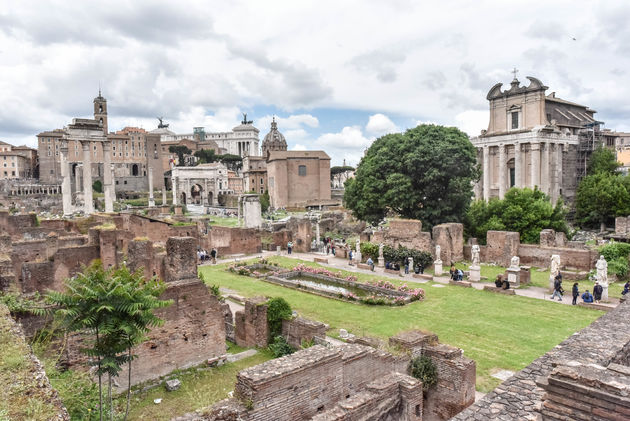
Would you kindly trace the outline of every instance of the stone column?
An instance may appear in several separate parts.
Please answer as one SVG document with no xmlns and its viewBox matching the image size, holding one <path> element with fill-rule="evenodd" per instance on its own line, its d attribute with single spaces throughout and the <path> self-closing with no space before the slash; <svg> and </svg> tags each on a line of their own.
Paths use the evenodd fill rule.
<svg viewBox="0 0 630 421">
<path fill-rule="evenodd" d="M 542 187 L 541 189 L 544 193 L 548 194 L 552 193 L 550 191 L 551 180 L 550 179 L 550 169 L 551 165 L 550 158 L 551 158 L 550 151 L 550 146 L 551 146 L 549 142 L 544 144 L 544 151 L 542 159 L 541 168 L 541 183 Z"/>
<path fill-rule="evenodd" d="M 177 206 L 177 179 L 176 177 L 172 177 L 172 198 L 173 198 L 172 202 L 173 206 Z"/>
<path fill-rule="evenodd" d="M 505 194 L 506 188 L 506 172 L 507 168 L 506 161 L 506 155 L 505 151 L 506 147 L 504 144 L 500 144 L 498 148 L 499 148 L 499 163 L 498 167 L 499 171 L 499 199 L 503 199 Z"/>
<path fill-rule="evenodd" d="M 115 177 L 115 168 L 114 164 L 111 164 L 109 168 L 110 173 L 112 182 L 111 186 L 111 200 L 113 204 L 116 200 L 116 196 Z"/>
<path fill-rule="evenodd" d="M 113 202 L 112 198 L 113 182 L 111 168 L 111 141 L 107 140 L 102 142 L 103 152 L 103 174 L 104 188 L 105 212 L 108 213 L 113 213 Z"/>
<path fill-rule="evenodd" d="M 166 206 L 167 204 L 167 199 L 166 186 L 164 186 L 162 190 L 162 206 Z"/>
<path fill-rule="evenodd" d="M 75 192 L 77 193 L 81 191 L 82 191 L 81 182 L 81 171 L 82 165 L 78 163 L 75 167 Z"/>
<path fill-rule="evenodd" d="M 520 143 L 516 142 L 514 146 L 514 170 L 515 174 L 514 187 L 522 187 L 523 184 L 521 176 L 522 169 L 521 154 L 521 147 Z"/>
<path fill-rule="evenodd" d="M 483 199 L 487 202 L 490 198 L 490 189 L 489 166 L 489 149 L 488 145 L 484 145 L 483 148 Z"/>
<path fill-rule="evenodd" d="M 92 184 L 91 157 L 91 142 L 88 140 L 82 140 L 83 156 L 83 164 L 84 168 L 83 173 L 84 213 L 87 214 L 85 215 L 94 213 L 93 203 Z"/>
<path fill-rule="evenodd" d="M 536 186 L 540 186 L 540 143 L 531 143 L 530 146 L 531 161 L 530 159 L 531 165 L 530 169 L 531 173 L 530 177 L 531 179 L 531 187 L 533 190 Z"/>
<path fill-rule="evenodd" d="M 60 150 L 61 152 L 60 165 L 62 180 L 61 188 L 62 196 L 62 200 L 63 212 L 64 216 L 69 216 L 73 213 L 72 204 L 72 194 L 71 189 L 70 170 L 68 161 L 67 157 L 68 153 L 68 148 L 67 141 L 63 140 L 61 146 Z"/>
<path fill-rule="evenodd" d="M 155 207 L 154 193 L 153 188 L 153 168 L 149 166 L 148 170 L 149 186 L 149 198 L 148 203 L 149 207 Z"/>
<path fill-rule="evenodd" d="M 555 182 L 553 188 L 553 200 L 554 204 L 561 196 L 560 192 L 562 184 L 563 159 L 563 155 L 562 144 L 558 143 L 555 144 L 556 150 L 555 149 L 556 154 L 555 171 Z"/>
<path fill-rule="evenodd" d="M 191 195 L 190 179 L 187 179 L 186 182 L 186 188 L 185 203 L 182 204 L 184 205 L 188 205 L 186 204 L 192 203 L 190 199 Z"/>
<path fill-rule="evenodd" d="M 203 201 L 203 205 L 205 206 L 209 206 L 210 204 L 208 200 L 208 189 L 207 178 L 204 178 L 204 195 L 202 195 Z"/>
</svg>

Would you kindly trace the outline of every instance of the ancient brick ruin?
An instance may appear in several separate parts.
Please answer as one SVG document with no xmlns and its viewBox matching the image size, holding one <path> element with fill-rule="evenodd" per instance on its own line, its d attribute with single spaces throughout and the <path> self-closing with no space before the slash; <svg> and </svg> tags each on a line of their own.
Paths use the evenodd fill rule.
<svg viewBox="0 0 630 421">
<path fill-rule="evenodd" d="M 399 351 L 395 354 L 357 342 L 333 346 L 316 345 L 286 356 L 241 371 L 237 376 L 235 398 L 223 401 L 206 410 L 178 418 L 182 420 L 284 420 L 311 419 L 319 421 L 381 419 L 393 420 L 436 421 L 446 420 L 472 403 L 475 395 L 475 362 L 462 355 L 462 350 L 438 343 L 436 335 L 413 331 L 402 333 L 390 339 L 390 345 Z M 437 367 L 438 383 L 424 392 L 422 382 L 408 375 L 411 358 L 422 355 L 428 356 Z M 287 322 L 283 327 L 283 331 L 295 330 L 289 341 L 297 344 L 311 335 L 322 335 L 325 331 L 325 325 L 299 318 Z"/>
</svg>

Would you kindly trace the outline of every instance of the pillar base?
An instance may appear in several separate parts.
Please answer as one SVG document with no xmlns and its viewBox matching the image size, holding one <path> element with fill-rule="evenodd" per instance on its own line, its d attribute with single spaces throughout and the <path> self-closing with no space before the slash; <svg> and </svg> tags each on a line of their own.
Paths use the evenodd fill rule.
<svg viewBox="0 0 630 421">
<path fill-rule="evenodd" d="M 149 198 L 148 202 L 148 206 L 151 207 L 155 207 L 155 202 L 154 198 Z"/>
<path fill-rule="evenodd" d="M 378 259 L 378 267 L 382 267 L 386 266 L 384 264 L 384 258 L 380 257 Z"/>
<path fill-rule="evenodd" d="M 520 286 L 520 267 L 510 267 L 507 269 L 508 279 L 509 284 L 510 282 L 510 287 L 516 287 Z"/>
<path fill-rule="evenodd" d="M 474 282 L 478 282 L 481 280 L 480 273 L 480 266 L 476 265 L 471 265 L 469 268 L 469 281 Z"/>
<path fill-rule="evenodd" d="M 441 276 L 443 273 L 443 262 L 440 260 L 436 260 L 434 263 L 434 275 L 437 276 Z"/>
</svg>

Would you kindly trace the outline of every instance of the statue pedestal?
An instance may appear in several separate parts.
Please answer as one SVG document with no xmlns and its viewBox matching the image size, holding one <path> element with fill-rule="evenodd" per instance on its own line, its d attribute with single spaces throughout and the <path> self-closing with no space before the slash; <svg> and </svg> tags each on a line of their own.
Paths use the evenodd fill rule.
<svg viewBox="0 0 630 421">
<path fill-rule="evenodd" d="M 148 206 L 151 207 L 155 207 L 155 201 L 153 197 L 151 197 L 150 199 L 149 197 Z"/>
<path fill-rule="evenodd" d="M 354 263 L 361 263 L 362 257 L 361 252 L 355 252 L 353 256 L 353 259 Z"/>
<path fill-rule="evenodd" d="M 507 270 L 508 275 L 508 279 L 507 279 L 510 284 L 510 287 L 518 287 L 520 284 L 520 267 L 509 267 Z"/>
<path fill-rule="evenodd" d="M 607 286 L 602 285 L 603 291 L 602 289 L 602 294 L 601 301 L 603 302 L 607 302 L 609 301 L 608 292 L 609 287 L 606 285 Z"/>
<path fill-rule="evenodd" d="M 378 260 L 378 267 L 384 267 L 384 259 L 383 257 L 379 257 Z"/>
<path fill-rule="evenodd" d="M 480 280 L 480 266 L 478 265 L 471 265 L 469 268 L 470 273 L 469 277 L 469 281 L 474 282 L 479 282 Z"/>
<path fill-rule="evenodd" d="M 437 276 L 441 276 L 443 273 L 442 261 L 440 260 L 436 260 L 434 263 L 434 275 Z"/>
<path fill-rule="evenodd" d="M 281 246 L 277 246 L 276 249 L 276 253 L 279 257 L 281 254 Z"/>
</svg>

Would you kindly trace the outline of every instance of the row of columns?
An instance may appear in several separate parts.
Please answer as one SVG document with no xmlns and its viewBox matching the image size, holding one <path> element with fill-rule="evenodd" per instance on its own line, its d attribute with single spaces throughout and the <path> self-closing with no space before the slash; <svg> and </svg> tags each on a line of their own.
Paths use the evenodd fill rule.
<svg viewBox="0 0 630 421">
<path fill-rule="evenodd" d="M 92 141 L 88 140 L 80 140 L 83 152 L 83 168 L 82 172 L 83 186 L 84 206 L 83 210 L 85 214 L 89 214 L 94 213 L 92 183 L 91 160 L 91 152 Z M 68 150 L 67 141 L 63 141 L 60 149 L 61 155 L 60 159 L 62 183 L 61 187 L 63 212 L 65 216 L 71 215 L 74 211 L 72 204 L 71 179 L 71 173 L 68 158 Z M 103 147 L 103 155 L 104 173 L 103 180 L 105 207 L 105 212 L 109 213 L 113 212 L 113 203 L 115 199 L 111 161 L 111 141 L 106 140 L 104 141 L 99 141 Z M 77 167 L 75 182 L 78 190 L 79 182 L 79 167 Z"/>
<path fill-rule="evenodd" d="M 550 195 L 554 202 L 559 198 L 562 181 L 562 144 L 556 142 L 555 157 L 551 155 L 552 142 L 527 142 L 530 146 L 530 182 L 525 186 L 525 175 L 523 169 L 523 158 L 521 148 L 522 143 L 514 143 L 514 187 L 528 187 L 532 188 L 536 186 L 545 193 Z M 504 198 L 508 185 L 507 150 L 507 144 L 498 144 L 498 168 L 499 176 L 498 189 L 499 198 Z M 491 188 L 490 171 L 490 146 L 485 144 L 482 148 L 482 178 L 480 186 L 483 190 L 483 199 L 487 201 L 490 199 Z M 545 146 L 541 155 L 541 145 Z M 555 175 L 555 184 L 551 181 Z M 552 169 L 552 161 L 556 162 Z"/>
<path fill-rule="evenodd" d="M 45 195 L 60 194 L 60 186 L 54 185 L 44 186 L 46 185 L 24 185 L 20 186 L 17 186 L 11 189 L 10 196 L 17 196 L 37 194 L 47 194 Z"/>
</svg>

